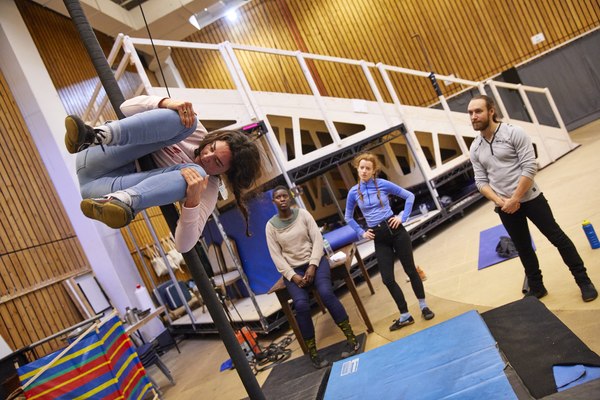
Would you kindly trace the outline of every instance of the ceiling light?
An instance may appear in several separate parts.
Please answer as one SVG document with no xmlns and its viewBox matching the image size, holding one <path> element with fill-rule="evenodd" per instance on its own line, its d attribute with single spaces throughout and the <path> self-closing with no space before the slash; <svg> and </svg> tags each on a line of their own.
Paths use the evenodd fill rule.
<svg viewBox="0 0 600 400">
<path fill-rule="evenodd" d="M 235 21 L 238 17 L 236 10 L 250 1 L 251 0 L 221 0 L 214 3 L 207 7 L 202 11 L 192 15 L 189 19 L 189 22 L 198 29 L 201 29 L 226 16 L 229 21 Z"/>
<path fill-rule="evenodd" d="M 238 16 L 237 11 L 235 9 L 228 11 L 225 15 L 227 19 L 232 22 L 236 21 Z"/>
</svg>

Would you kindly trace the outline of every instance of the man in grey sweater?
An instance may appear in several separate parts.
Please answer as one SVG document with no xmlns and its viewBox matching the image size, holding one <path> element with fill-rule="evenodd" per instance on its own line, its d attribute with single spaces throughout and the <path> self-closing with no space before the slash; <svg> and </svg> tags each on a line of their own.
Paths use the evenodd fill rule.
<svg viewBox="0 0 600 400">
<path fill-rule="evenodd" d="M 468 111 L 473 128 L 481 133 L 472 143 L 470 149 L 470 158 L 473 165 L 476 185 L 481 193 L 496 205 L 495 209 L 517 249 L 527 277 L 530 289 L 526 296 L 544 297 L 548 293 L 544 285 L 538 259 L 532 245 L 527 219 L 531 220 L 558 250 L 565 263 L 569 268 L 582 294 L 582 299 L 587 302 L 597 298 L 598 293 L 588 276 L 584 264 L 573 243 L 556 222 L 547 201 L 534 180 L 537 169 L 533 145 L 528 135 L 519 127 L 498 121 L 494 102 L 489 96 L 477 95 L 468 104 Z"/>
</svg>

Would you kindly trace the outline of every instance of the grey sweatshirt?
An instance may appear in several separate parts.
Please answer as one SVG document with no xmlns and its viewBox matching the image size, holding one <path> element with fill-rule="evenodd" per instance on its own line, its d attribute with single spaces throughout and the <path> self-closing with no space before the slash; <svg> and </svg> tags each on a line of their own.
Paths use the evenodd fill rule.
<svg viewBox="0 0 600 400">
<path fill-rule="evenodd" d="M 277 214 L 266 224 L 266 236 L 268 248 L 272 259 L 278 271 L 289 281 L 295 273 L 293 268 L 308 264 L 313 264 L 318 266 L 320 261 L 323 256 L 323 239 L 315 220 L 309 212 L 303 209 L 294 209 L 293 216 L 288 220 L 281 220 Z"/>
<path fill-rule="evenodd" d="M 470 158 L 473 165 L 476 185 L 479 190 L 488 184 L 500 197 L 510 198 L 516 189 L 521 175 L 533 180 L 537 172 L 537 163 L 533 146 L 530 138 L 522 128 L 502 122 L 491 142 L 486 141 L 480 134 L 470 145 Z M 533 199 L 541 193 L 539 188 L 535 182 L 532 186 L 524 195 L 520 202 L 525 202 Z"/>
</svg>

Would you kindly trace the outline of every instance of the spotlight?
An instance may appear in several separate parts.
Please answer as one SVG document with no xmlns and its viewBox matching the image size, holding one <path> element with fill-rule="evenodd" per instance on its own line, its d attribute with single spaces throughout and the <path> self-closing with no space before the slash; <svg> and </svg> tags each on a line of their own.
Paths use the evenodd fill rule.
<svg viewBox="0 0 600 400">
<path fill-rule="evenodd" d="M 228 21 L 233 22 L 237 20 L 238 16 L 238 15 L 236 10 L 231 10 L 226 13 L 226 17 Z"/>
</svg>

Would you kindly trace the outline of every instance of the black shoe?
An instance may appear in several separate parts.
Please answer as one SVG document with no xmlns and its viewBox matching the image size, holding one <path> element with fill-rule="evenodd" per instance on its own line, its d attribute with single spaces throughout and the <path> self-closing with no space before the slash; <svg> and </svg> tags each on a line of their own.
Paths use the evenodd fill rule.
<svg viewBox="0 0 600 400">
<path fill-rule="evenodd" d="M 400 319 L 396 320 L 394 320 L 394 322 L 389 328 L 390 331 L 394 331 L 402 328 L 409 325 L 414 324 L 414 319 L 411 315 L 407 320 L 401 322 Z"/>
<path fill-rule="evenodd" d="M 64 142 L 69 153 L 74 154 L 79 152 L 93 145 L 101 145 L 103 150 L 103 141 L 106 137 L 104 131 L 100 129 L 95 129 L 90 126 L 85 124 L 80 118 L 74 115 L 70 115 L 65 118 L 65 126 L 66 130 Z"/>
<path fill-rule="evenodd" d="M 598 293 L 595 287 L 592 283 L 588 283 L 590 284 L 585 284 L 580 286 L 583 301 L 585 302 L 589 302 L 594 300 L 598 297 Z"/>
<path fill-rule="evenodd" d="M 310 357 L 311 361 L 312 364 L 315 369 L 321 369 L 326 367 L 329 366 L 329 362 L 326 360 L 322 360 L 318 355 L 314 357 Z"/>
<path fill-rule="evenodd" d="M 108 198 L 85 199 L 80 203 L 80 207 L 83 213 L 86 217 L 100 221 L 104 223 L 108 226 L 114 229 L 122 228 L 127 225 L 133 220 L 134 216 L 132 208 L 128 205 L 115 198 L 107 197 Z"/>
<path fill-rule="evenodd" d="M 341 353 L 341 358 L 344 359 L 354 355 L 357 354 L 360 349 L 360 345 L 358 342 L 353 345 L 350 343 L 346 342 L 346 350 Z"/>
<path fill-rule="evenodd" d="M 526 297 L 535 297 L 539 299 L 544 297 L 548 294 L 547 290 L 543 287 L 540 289 L 531 289 L 524 295 L 524 299 Z"/>
<path fill-rule="evenodd" d="M 428 307 L 424 307 L 422 310 L 422 315 L 425 320 L 429 320 L 433 319 L 435 315 Z"/>
</svg>

